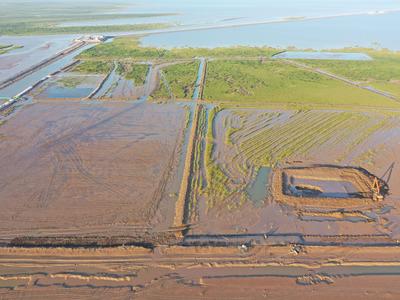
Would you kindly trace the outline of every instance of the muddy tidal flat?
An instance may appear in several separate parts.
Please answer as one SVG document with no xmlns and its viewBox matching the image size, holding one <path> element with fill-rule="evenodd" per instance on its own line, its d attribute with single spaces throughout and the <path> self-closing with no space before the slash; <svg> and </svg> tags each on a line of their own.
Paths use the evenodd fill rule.
<svg viewBox="0 0 400 300">
<path fill-rule="evenodd" d="M 1 134 L 0 155 L 3 162 L 0 167 L 2 178 L 0 192 L 0 200 L 2 208 L 0 214 L 0 234 L 8 236 L 16 234 L 43 234 L 54 232 L 75 232 L 80 233 L 113 232 L 113 228 L 118 228 L 119 235 L 124 232 L 123 228 L 150 225 L 163 195 L 165 182 L 175 166 L 175 157 L 184 122 L 184 109 L 175 105 L 157 105 L 134 103 L 103 103 L 45 102 L 29 105 L 17 112 L 15 116 L 0 127 Z"/>
</svg>

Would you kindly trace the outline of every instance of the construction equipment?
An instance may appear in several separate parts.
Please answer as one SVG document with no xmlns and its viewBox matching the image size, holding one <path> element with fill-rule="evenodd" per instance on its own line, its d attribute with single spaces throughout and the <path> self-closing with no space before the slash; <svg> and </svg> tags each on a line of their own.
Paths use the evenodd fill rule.
<svg viewBox="0 0 400 300">
<path fill-rule="evenodd" d="M 373 200 L 376 201 L 382 201 L 383 199 L 383 195 L 381 193 L 381 186 L 379 181 L 377 177 L 375 177 L 373 183 L 372 189 L 373 195 Z"/>
</svg>

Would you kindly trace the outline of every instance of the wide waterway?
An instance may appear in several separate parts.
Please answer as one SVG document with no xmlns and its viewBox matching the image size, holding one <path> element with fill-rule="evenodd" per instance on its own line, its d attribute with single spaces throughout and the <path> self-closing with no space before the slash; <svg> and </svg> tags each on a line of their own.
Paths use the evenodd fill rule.
<svg viewBox="0 0 400 300">
<path fill-rule="evenodd" d="M 180 0 L 151 0 L 147 1 L 133 1 L 119 10 L 119 13 L 127 14 L 131 13 L 136 14 L 173 13 L 174 15 L 152 17 L 128 18 L 114 18 L 97 20 L 66 22 L 59 24 L 62 26 L 83 26 L 106 25 L 147 23 L 170 23 L 182 25 L 210 25 L 233 24 L 244 22 L 256 22 L 268 20 L 273 20 L 291 17 L 313 17 L 336 14 L 343 14 L 391 10 L 400 8 L 400 3 L 396 0 L 322 0 L 283 0 L 279 1 L 271 0 L 188 0 L 184 1 Z"/>
<path fill-rule="evenodd" d="M 306 20 L 295 20 L 288 22 L 283 22 L 212 29 L 163 33 L 148 35 L 142 39 L 142 45 L 147 46 L 164 47 L 168 48 L 181 47 L 217 47 L 243 45 L 254 46 L 268 46 L 285 48 L 293 46 L 298 48 L 333 49 L 358 46 L 367 47 L 382 47 L 400 51 L 400 36 L 397 31 L 400 26 L 400 12 L 389 12 L 384 14 L 358 15 Z"/>
<path fill-rule="evenodd" d="M 3 89 L 0 89 L 0 97 L 8 97 L 10 98 L 15 96 L 23 91 L 27 88 L 35 84 L 43 78 L 65 67 L 69 64 L 73 62 L 75 56 L 94 45 L 87 45 L 57 60 L 27 76 Z"/>
</svg>

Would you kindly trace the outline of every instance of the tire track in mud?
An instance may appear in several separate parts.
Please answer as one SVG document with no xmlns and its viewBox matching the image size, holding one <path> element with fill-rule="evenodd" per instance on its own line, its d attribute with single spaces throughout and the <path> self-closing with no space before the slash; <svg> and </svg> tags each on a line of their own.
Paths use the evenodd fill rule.
<svg viewBox="0 0 400 300">
<path fill-rule="evenodd" d="M 111 193 L 115 197 L 120 200 L 125 200 L 128 195 L 120 191 L 113 188 L 113 186 L 107 183 L 103 180 L 98 179 L 97 177 L 87 170 L 84 165 L 82 160 L 80 156 L 75 149 L 76 149 L 76 145 L 70 142 L 69 144 L 61 143 L 59 146 L 64 158 L 71 162 L 74 169 L 85 179 L 89 182 L 93 183 L 98 186 L 100 186 Z"/>
<path fill-rule="evenodd" d="M 159 207 L 160 202 L 163 198 L 168 181 L 168 179 L 172 172 L 174 168 L 174 166 L 177 156 L 179 156 L 179 151 L 180 145 L 179 140 L 181 139 L 176 139 L 174 150 L 170 158 L 162 176 L 161 177 L 157 188 L 153 195 L 152 200 L 149 204 L 149 207 L 146 209 L 147 213 L 149 219 L 152 219 L 155 215 Z"/>
<path fill-rule="evenodd" d="M 50 179 L 46 194 L 46 199 L 47 199 L 55 178 L 57 175 L 57 171 L 60 171 L 60 164 L 65 166 L 65 162 L 68 161 L 71 163 L 72 168 L 76 170 L 81 176 L 89 182 L 93 183 L 104 188 L 121 200 L 125 198 L 126 195 L 115 189 L 110 185 L 105 182 L 100 180 L 86 169 L 82 160 L 81 156 L 77 153 L 76 149 L 77 145 L 73 138 L 67 142 L 63 142 L 59 143 L 54 146 L 49 148 L 50 151 L 55 154 L 55 163 L 58 167 L 55 168 L 53 172 Z M 52 137 L 58 134 L 49 132 L 46 136 L 46 140 L 52 140 Z M 91 118 L 98 118 L 101 114 L 97 111 L 91 115 Z M 53 131 L 58 128 L 51 127 Z M 80 133 L 79 138 L 82 136 Z M 52 192 L 55 193 L 56 191 Z"/>
<path fill-rule="evenodd" d="M 56 153 L 53 153 L 53 157 L 52 161 L 53 167 L 50 178 L 46 187 L 44 191 L 40 192 L 40 193 L 38 197 L 39 208 L 43 208 L 47 207 L 49 203 L 48 203 L 51 198 L 51 195 L 57 192 L 58 190 L 59 189 L 53 190 L 53 186 L 55 185 L 56 178 L 63 164 L 63 162 Z"/>
<path fill-rule="evenodd" d="M 130 105 L 126 108 L 121 109 L 121 111 L 115 113 L 109 116 L 99 120 L 98 121 L 88 125 L 89 126 L 84 127 L 74 130 L 70 133 L 63 135 L 56 139 L 50 142 L 47 142 L 39 146 L 40 148 L 45 147 L 52 147 L 56 146 L 61 143 L 65 143 L 69 142 L 74 138 L 81 136 L 91 130 L 107 124 L 108 123 L 121 116 L 130 112 L 143 104 L 137 102 Z"/>
</svg>

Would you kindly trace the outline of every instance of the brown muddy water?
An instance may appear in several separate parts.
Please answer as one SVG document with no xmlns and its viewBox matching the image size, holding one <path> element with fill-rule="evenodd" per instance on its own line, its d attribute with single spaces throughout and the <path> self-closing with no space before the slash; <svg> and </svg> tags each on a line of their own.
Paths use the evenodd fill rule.
<svg viewBox="0 0 400 300">
<path fill-rule="evenodd" d="M 261 167 L 259 170 L 253 183 L 247 187 L 247 192 L 252 202 L 257 206 L 258 206 L 262 205 L 269 195 L 268 191 L 269 189 L 269 181 L 271 173 L 271 168 L 267 167 Z"/>
</svg>

